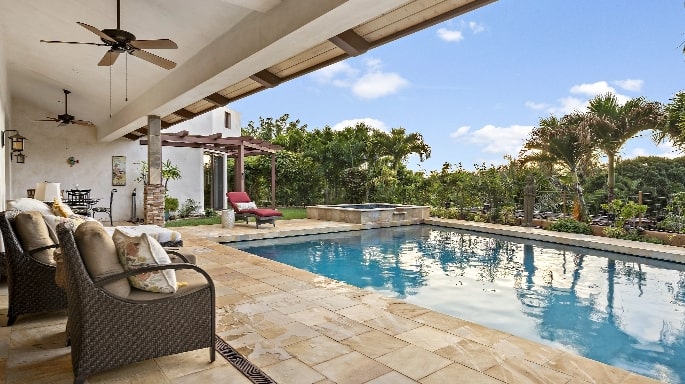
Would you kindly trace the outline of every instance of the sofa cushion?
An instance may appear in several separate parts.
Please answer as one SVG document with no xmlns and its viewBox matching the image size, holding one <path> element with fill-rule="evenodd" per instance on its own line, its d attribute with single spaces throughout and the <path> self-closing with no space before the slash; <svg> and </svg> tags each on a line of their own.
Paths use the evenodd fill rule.
<svg viewBox="0 0 685 384">
<path fill-rule="evenodd" d="M 15 226 L 19 240 L 24 251 L 29 253 L 32 257 L 44 263 L 53 265 L 55 264 L 53 256 L 54 250 L 57 246 L 57 242 L 54 236 L 49 229 L 41 213 L 37 211 L 26 211 L 16 215 L 15 220 Z"/>
<path fill-rule="evenodd" d="M 12 200 L 7 202 L 7 208 L 12 210 L 27 211 L 37 211 L 44 215 L 52 214 L 51 208 L 45 203 L 41 201 L 31 198 L 18 198 L 20 199 Z"/>
<path fill-rule="evenodd" d="M 74 235 L 76 243 L 86 268 L 88 272 L 93 279 L 110 275 L 124 272 L 124 268 L 119 261 L 115 245 L 112 239 L 105 231 L 103 226 L 98 221 L 87 221 L 77 227 Z M 112 294 L 121 297 L 126 297 L 129 295 L 131 288 L 127 279 L 122 279 L 103 285 L 103 288 Z"/>
<path fill-rule="evenodd" d="M 130 270 L 146 266 L 171 264 L 171 260 L 167 253 L 157 240 L 145 233 L 138 236 L 130 236 L 119 230 L 115 229 L 112 237 L 115 244 L 119 260 L 126 270 Z M 129 281 L 133 287 L 146 291 L 166 293 L 176 293 L 177 287 L 175 270 L 169 270 L 145 273 L 128 277 Z"/>
</svg>

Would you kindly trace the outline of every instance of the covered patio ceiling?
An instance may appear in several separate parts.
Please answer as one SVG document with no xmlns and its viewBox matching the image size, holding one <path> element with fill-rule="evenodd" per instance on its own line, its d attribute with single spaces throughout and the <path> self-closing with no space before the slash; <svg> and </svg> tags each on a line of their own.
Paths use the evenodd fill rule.
<svg viewBox="0 0 685 384">
<path fill-rule="evenodd" d="M 97 36 L 75 23 L 82 22 L 100 29 L 113 28 L 116 24 L 116 0 L 38 0 L 26 1 L 0 0 L 3 11 L 0 15 L 1 60 L 4 54 L 11 97 L 26 100 L 40 109 L 56 115 L 63 112 L 63 89 L 70 89 L 69 113 L 80 119 L 96 123 L 98 141 L 110 141 L 122 137 L 136 139 L 147 134 L 147 115 L 156 115 L 162 118 L 163 129 L 208 111 L 352 56 L 356 56 L 376 47 L 488 4 L 496 0 L 320 0 L 312 1 L 290 0 L 150 0 L 143 1 L 121 0 L 121 28 L 135 34 L 138 39 L 168 38 L 176 42 L 179 48 L 150 51 L 177 63 L 174 69 L 166 70 L 133 56 L 123 54 L 112 67 L 96 65 L 107 48 L 89 45 L 41 43 L 40 39 L 89 42 L 98 42 Z"/>
</svg>

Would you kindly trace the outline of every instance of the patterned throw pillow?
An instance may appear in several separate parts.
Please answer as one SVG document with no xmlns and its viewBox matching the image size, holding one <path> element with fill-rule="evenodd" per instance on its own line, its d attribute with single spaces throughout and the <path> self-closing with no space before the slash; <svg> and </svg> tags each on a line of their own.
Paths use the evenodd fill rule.
<svg viewBox="0 0 685 384">
<path fill-rule="evenodd" d="M 257 209 L 256 203 L 252 202 L 243 203 L 237 202 L 239 203 L 235 203 L 236 207 L 241 211 L 256 209 Z"/>
<path fill-rule="evenodd" d="M 118 256 L 121 263 L 125 270 L 131 270 L 146 266 L 172 264 L 168 255 L 161 245 L 153 238 L 144 233 L 139 236 L 129 236 L 116 228 L 112 236 L 112 238 L 115 244 Z M 176 274 L 174 270 L 167 270 L 140 274 L 129 277 L 129 281 L 133 287 L 150 292 L 172 293 L 176 292 L 177 288 Z"/>
</svg>

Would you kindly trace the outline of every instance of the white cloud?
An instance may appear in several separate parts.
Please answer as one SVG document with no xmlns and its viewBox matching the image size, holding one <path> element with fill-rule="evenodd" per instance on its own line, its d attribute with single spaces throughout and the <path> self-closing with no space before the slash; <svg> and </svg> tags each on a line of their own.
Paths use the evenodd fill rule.
<svg viewBox="0 0 685 384">
<path fill-rule="evenodd" d="M 588 102 L 587 98 L 585 100 L 570 96 L 558 99 L 558 105 L 550 107 L 546 110 L 550 113 L 558 116 L 562 116 L 571 113 L 575 111 L 583 111 L 586 109 Z"/>
<path fill-rule="evenodd" d="M 450 42 L 458 42 L 464 39 L 463 33 L 461 31 L 455 30 L 450 30 L 446 28 L 439 28 L 437 32 L 439 38 L 445 41 Z"/>
<path fill-rule="evenodd" d="M 347 62 L 343 61 L 344 62 L 338 62 L 318 70 L 310 75 L 318 82 L 324 84 L 332 84 L 336 86 L 343 87 L 350 86 L 351 82 L 348 80 L 358 75 L 358 71 L 350 66 Z"/>
<path fill-rule="evenodd" d="M 482 32 L 485 31 L 485 26 L 482 24 L 475 22 L 472 21 L 468 23 L 468 25 L 469 27 L 474 34 L 477 34 Z"/>
<path fill-rule="evenodd" d="M 486 125 L 479 129 L 471 132 L 467 135 L 470 127 L 461 127 L 449 136 L 455 138 L 463 137 L 464 141 L 470 144 L 478 145 L 482 147 L 482 151 L 488 153 L 494 153 L 504 155 L 510 154 L 514 155 L 518 154 L 527 138 L 534 127 L 532 126 L 513 125 L 508 127 L 497 127 L 493 125 Z"/>
<path fill-rule="evenodd" d="M 355 95 L 364 99 L 373 99 L 377 98 L 398 92 L 402 88 L 408 85 L 408 81 L 396 73 L 386 73 L 378 71 L 365 74 L 352 85 L 352 90 Z"/>
<path fill-rule="evenodd" d="M 460 137 L 465 135 L 469 132 L 470 128 L 469 126 L 462 126 L 457 129 L 457 130 L 453 132 L 448 135 L 452 138 L 455 138 Z"/>
<path fill-rule="evenodd" d="M 600 81 L 593 83 L 587 83 L 571 86 L 570 92 L 574 94 L 583 94 L 589 96 L 590 98 L 600 94 L 611 93 L 615 93 L 615 89 L 609 85 L 606 81 Z"/>
<path fill-rule="evenodd" d="M 363 123 L 369 126 L 384 132 L 389 132 L 387 125 L 382 121 L 372 118 L 368 117 L 366 118 L 350 119 L 341 121 L 333 126 L 332 127 L 333 130 L 338 131 L 342 130 L 348 127 L 354 127 L 358 123 Z"/>
<path fill-rule="evenodd" d="M 543 110 L 549 107 L 549 105 L 545 103 L 538 103 L 530 101 L 526 101 L 525 104 L 525 106 L 531 109 L 536 110 Z"/>
<path fill-rule="evenodd" d="M 364 68 L 360 70 L 351 66 L 348 62 L 339 62 L 319 70 L 311 74 L 315 81 L 320 84 L 333 86 L 343 88 L 349 88 L 355 96 L 364 99 L 373 99 L 392 94 L 409 85 L 409 81 L 404 78 L 398 73 L 386 72 L 382 70 L 383 63 L 380 59 L 370 58 L 364 61 Z"/>
<path fill-rule="evenodd" d="M 612 82 L 615 84 L 619 87 L 625 90 L 630 91 L 637 92 L 641 90 L 643 84 L 643 80 L 635 79 L 627 79 L 623 80 L 619 80 Z"/>
</svg>

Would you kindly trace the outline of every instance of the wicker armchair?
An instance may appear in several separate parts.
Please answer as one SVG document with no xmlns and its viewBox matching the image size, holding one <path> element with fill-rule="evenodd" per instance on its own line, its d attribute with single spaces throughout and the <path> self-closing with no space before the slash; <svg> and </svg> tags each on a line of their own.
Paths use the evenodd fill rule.
<svg viewBox="0 0 685 384">
<path fill-rule="evenodd" d="M 158 265 L 92 278 L 86 266 L 92 259 L 85 255 L 100 254 L 102 247 L 85 251 L 83 242 L 91 239 L 74 232 L 72 223 L 63 223 L 56 226 L 65 265 L 66 290 L 69 301 L 67 331 L 70 337 L 72 362 L 75 383 L 83 383 L 90 374 L 132 363 L 157 357 L 209 347 L 210 363 L 215 360 L 215 289 L 211 278 L 203 269 L 188 263 Z M 178 281 L 189 281 L 188 286 L 180 287 L 176 293 L 153 293 L 130 288 L 130 294 L 122 298 L 106 288 L 132 275 L 165 269 L 176 269 Z"/>
<path fill-rule="evenodd" d="M 0 212 L 0 227 L 5 247 L 5 262 L 8 286 L 9 302 L 7 326 L 11 326 L 16 320 L 19 315 L 67 309 L 67 300 L 66 291 L 55 284 L 55 277 L 56 265 L 42 262 L 31 256 L 28 251 L 23 248 L 17 234 L 15 224 L 15 218 L 20 211 L 8 211 Z"/>
</svg>

